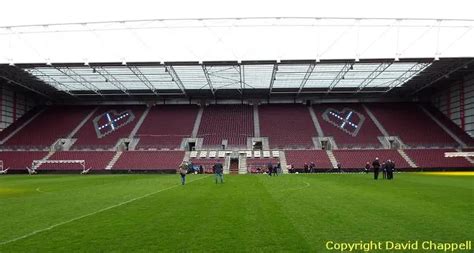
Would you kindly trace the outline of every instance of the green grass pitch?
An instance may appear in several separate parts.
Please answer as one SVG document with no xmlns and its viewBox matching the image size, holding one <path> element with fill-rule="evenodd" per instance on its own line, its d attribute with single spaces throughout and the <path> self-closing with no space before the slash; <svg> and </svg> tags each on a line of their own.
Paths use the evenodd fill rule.
<svg viewBox="0 0 474 253">
<path fill-rule="evenodd" d="M 328 240 L 337 242 L 431 240 L 444 242 L 474 240 L 474 176 L 441 176 L 416 173 L 396 174 L 393 181 L 373 180 L 371 174 L 339 174 L 285 175 L 271 178 L 264 175 L 253 175 L 225 176 L 225 183 L 215 185 L 213 176 L 201 175 L 188 175 L 188 184 L 181 187 L 179 175 L 38 175 L 34 176 L 12 175 L 0 177 L 0 252 L 149 252 L 161 251 L 198 252 L 221 251 L 230 252 L 241 251 L 274 252 L 326 252 L 325 244 Z"/>
</svg>

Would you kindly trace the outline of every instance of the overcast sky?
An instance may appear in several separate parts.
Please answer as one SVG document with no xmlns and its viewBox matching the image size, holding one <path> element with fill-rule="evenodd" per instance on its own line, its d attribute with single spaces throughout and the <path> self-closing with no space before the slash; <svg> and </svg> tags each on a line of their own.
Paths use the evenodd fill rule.
<svg viewBox="0 0 474 253">
<path fill-rule="evenodd" d="M 0 26 L 28 24 L 72 22 L 117 20 L 123 20 L 153 18 L 199 18 L 222 17 L 247 17 L 300 16 L 313 17 L 317 16 L 328 17 L 384 17 L 407 18 L 451 18 L 474 19 L 474 0 L 451 0 L 447 1 L 431 0 L 394 0 L 390 1 L 378 0 L 288 0 L 282 1 L 270 0 L 266 1 L 260 0 L 236 0 L 232 1 L 214 0 L 168 0 L 164 1 L 150 0 L 82 0 L 78 1 L 70 0 L 13 0 L 2 2 L 2 12 L 0 16 Z"/>
</svg>

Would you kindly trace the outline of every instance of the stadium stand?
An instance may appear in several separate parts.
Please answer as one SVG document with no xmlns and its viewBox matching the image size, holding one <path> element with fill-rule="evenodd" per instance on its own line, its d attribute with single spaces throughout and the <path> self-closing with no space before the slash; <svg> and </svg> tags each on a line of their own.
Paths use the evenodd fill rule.
<svg viewBox="0 0 474 253">
<path fill-rule="evenodd" d="M 347 168 L 352 169 L 361 169 L 365 166 L 366 162 L 372 163 L 377 156 L 381 163 L 389 159 L 395 162 L 397 169 L 406 168 L 410 168 L 409 164 L 400 155 L 396 150 L 332 150 L 337 160 L 341 165 L 343 169 Z"/>
<path fill-rule="evenodd" d="M 376 148 L 381 147 L 381 144 L 377 137 L 382 135 L 365 111 L 361 104 L 350 103 L 352 104 L 322 104 L 313 106 L 314 110 L 325 136 L 332 136 L 336 142 L 338 148 L 355 148 L 353 147 L 363 148 L 372 147 Z M 351 123 L 357 126 L 357 128 L 349 124 L 347 123 Z M 338 117 L 348 120 L 346 122 Z M 331 114 L 333 113 L 337 113 L 337 115 Z"/>
<path fill-rule="evenodd" d="M 114 170 L 151 170 L 172 171 L 176 171 L 179 166 L 183 160 L 184 155 L 184 151 L 127 151 L 122 153 L 122 154 L 118 160 L 112 168 Z"/>
<path fill-rule="evenodd" d="M 151 108 L 149 112 L 136 135 L 140 140 L 137 146 L 137 149 L 157 148 L 158 149 L 175 149 L 179 148 L 183 138 L 191 137 L 191 134 L 193 129 L 193 125 L 196 119 L 198 108 L 196 105 L 159 105 Z"/>
<path fill-rule="evenodd" d="M 56 152 L 47 160 L 85 160 L 85 169 L 100 170 L 104 170 L 116 152 L 110 151 L 59 151 L 61 152 Z M 77 164 L 59 163 L 55 163 L 51 164 L 43 164 L 38 167 L 37 170 L 80 170 L 84 169 Z"/>
<path fill-rule="evenodd" d="M 56 107 L 50 107 L 27 125 L 6 142 L 4 146 L 10 147 L 37 148 L 45 148 L 50 146 L 59 138 L 65 138 L 85 117 L 92 109 L 92 107 L 86 106 L 58 106 Z"/>
<path fill-rule="evenodd" d="M 113 148 L 120 138 L 128 138 L 135 125 L 146 108 L 143 106 L 101 106 L 94 114 L 81 128 L 75 135 L 73 138 L 77 138 L 77 139 L 72 148 L 75 149 L 108 149 Z M 121 113 L 125 113 L 129 109 L 133 115 L 131 119 L 129 114 L 124 114 L 125 117 L 119 119 Z M 109 123 L 109 119 L 115 122 L 112 127 Z M 119 115 L 114 115 L 113 111 L 114 111 Z M 98 131 L 99 127 L 104 127 L 99 130 Z M 101 133 L 102 137 L 99 136 Z"/>
<path fill-rule="evenodd" d="M 223 139 L 228 139 L 228 147 L 246 147 L 247 143 L 247 138 L 253 136 L 253 111 L 251 106 L 247 105 L 210 105 L 204 109 L 198 133 L 198 137 L 203 138 L 203 147 L 220 147 Z"/>
<path fill-rule="evenodd" d="M 474 146 L 474 139 L 470 136 L 457 125 L 452 121 L 445 115 L 432 106 L 426 105 L 425 108 L 436 118 L 446 127 L 454 134 L 463 141 L 466 145 L 470 146 Z"/>
<path fill-rule="evenodd" d="M 7 128 L 2 130 L 0 133 L 0 140 L 3 140 L 16 130 L 16 129 L 20 127 L 29 120 L 33 117 L 38 113 L 40 112 L 42 108 L 40 107 L 36 107 L 26 113 L 21 117 L 8 126 Z"/>
<path fill-rule="evenodd" d="M 406 149 L 405 151 L 410 158 L 416 163 L 418 167 L 427 168 L 472 168 L 474 164 L 470 164 L 464 157 L 454 157 L 448 158 L 444 157 L 444 152 L 455 152 L 455 149 Z"/>
<path fill-rule="evenodd" d="M 261 137 L 268 137 L 270 148 L 291 148 L 295 149 L 302 148 L 313 148 L 314 146 L 312 138 L 317 136 L 308 108 L 300 104 L 273 104 L 269 105 L 259 105 L 259 118 L 261 133 Z"/>
<path fill-rule="evenodd" d="M 292 165 L 294 169 L 302 169 L 305 163 L 310 164 L 308 163 L 314 162 L 316 166 L 316 169 L 328 169 L 332 168 L 332 165 L 327 154 L 325 150 L 287 150 L 285 152 L 287 163 L 288 165 Z"/>
<path fill-rule="evenodd" d="M 414 103 L 378 103 L 376 104 L 369 104 L 367 105 L 389 134 L 393 136 L 399 136 L 404 144 L 414 147 L 452 147 L 457 146 L 457 143 L 424 112 Z"/>
<path fill-rule="evenodd" d="M 32 165 L 33 160 L 40 160 L 47 155 L 47 152 L 39 151 L 1 151 L 0 154 L 0 160 L 2 160 L 4 164 L 4 168 L 10 168 L 10 170 L 25 170 L 26 172 L 26 167 L 31 167 Z"/>
</svg>

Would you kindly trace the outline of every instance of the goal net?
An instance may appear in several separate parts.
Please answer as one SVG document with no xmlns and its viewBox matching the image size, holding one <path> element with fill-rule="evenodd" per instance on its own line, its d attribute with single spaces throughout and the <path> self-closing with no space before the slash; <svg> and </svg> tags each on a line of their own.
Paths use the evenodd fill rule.
<svg viewBox="0 0 474 253">
<path fill-rule="evenodd" d="M 84 171 L 86 168 L 85 160 L 34 160 L 32 163 L 32 170 L 79 170 Z"/>
</svg>

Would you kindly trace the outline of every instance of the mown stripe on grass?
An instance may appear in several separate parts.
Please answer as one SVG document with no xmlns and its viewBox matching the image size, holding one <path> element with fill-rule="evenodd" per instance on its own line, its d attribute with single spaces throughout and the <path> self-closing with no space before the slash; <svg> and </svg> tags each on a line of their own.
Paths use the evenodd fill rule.
<svg viewBox="0 0 474 253">
<path fill-rule="evenodd" d="M 9 240 L 0 242 L 0 245 L 4 245 L 28 238 L 37 234 L 54 229 L 55 228 L 75 221 L 101 213 L 106 211 L 112 209 L 131 203 L 135 201 L 140 200 L 158 193 L 172 189 L 182 185 L 178 184 L 173 186 L 158 190 L 135 198 L 107 207 L 98 210 L 66 221 L 55 224 L 43 229 L 36 230 L 32 232 L 19 237 L 14 238 Z M 187 182 L 190 183 L 209 177 L 210 176 L 200 178 Z"/>
</svg>

